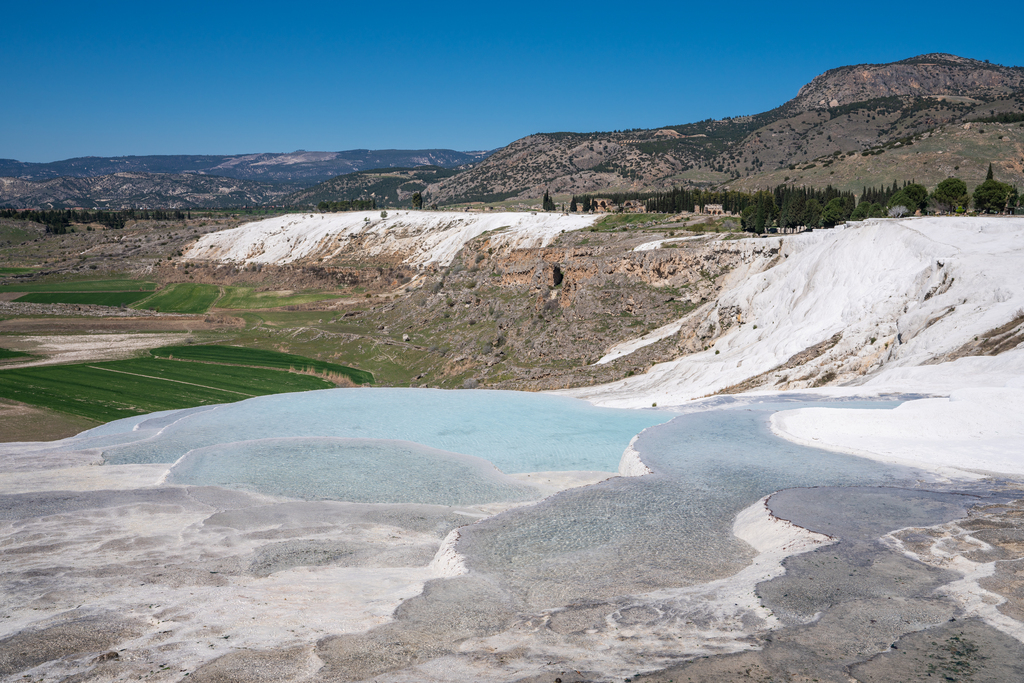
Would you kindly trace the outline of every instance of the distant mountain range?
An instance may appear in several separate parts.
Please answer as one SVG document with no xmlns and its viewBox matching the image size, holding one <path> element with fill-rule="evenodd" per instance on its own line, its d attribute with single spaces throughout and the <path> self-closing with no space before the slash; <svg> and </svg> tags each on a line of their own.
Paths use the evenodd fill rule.
<svg viewBox="0 0 1024 683">
<path fill-rule="evenodd" d="M 327 183 L 326 190 L 298 193 L 300 189 L 369 169 L 430 167 L 425 177 L 436 180 L 466 168 L 487 157 L 491 152 L 462 152 L 451 150 L 350 150 L 341 152 L 315 152 L 299 151 L 288 154 L 259 154 L 226 156 L 204 155 L 169 155 L 113 157 L 85 157 L 47 163 L 29 163 L 0 159 L 0 205 L 16 208 L 128 208 L 151 209 L 220 208 L 305 202 L 311 197 L 337 199 L 329 193 L 339 182 Z M 396 192 L 391 180 L 384 180 L 389 199 L 407 198 L 412 193 Z M 381 181 L 381 176 L 370 176 L 371 181 Z M 419 183 L 416 189 L 424 189 L 427 183 Z"/>
<path fill-rule="evenodd" d="M 41 181 L 28 181 L 15 178 L 0 178 L 0 205 L 16 208 L 30 208 L 151 209 L 227 208 L 284 204 L 284 198 L 298 189 L 295 185 L 262 182 L 196 174 L 180 175 L 130 172 L 83 178 L 63 177 Z"/>
<path fill-rule="evenodd" d="M 990 162 L 998 180 L 1024 186 L 1024 67 L 1007 67 L 948 54 L 928 54 L 892 63 L 838 67 L 816 77 L 784 105 L 759 114 L 649 129 L 600 133 L 551 133 L 532 135 L 493 152 L 458 152 L 450 150 L 362 150 L 223 156 L 88 157 L 44 164 L 0 161 L 0 206 L 45 207 L 89 206 L 177 208 L 250 204 L 314 205 L 318 202 L 375 197 L 381 206 L 407 205 L 413 192 L 420 191 L 428 205 L 540 198 L 547 191 L 559 195 L 659 190 L 681 185 L 749 190 L 786 183 L 858 191 L 862 188 L 912 179 L 930 186 L 953 174 L 973 186 L 981 182 Z"/>
<path fill-rule="evenodd" d="M 286 197 L 284 201 L 287 205 L 302 206 L 315 205 L 322 201 L 338 201 L 362 199 L 372 199 L 380 206 L 396 206 L 410 203 L 412 195 L 417 192 L 424 192 L 428 186 L 461 173 L 462 171 L 431 166 L 420 166 L 412 168 L 394 168 L 360 171 L 338 176 L 312 187 L 301 189 Z"/>
<path fill-rule="evenodd" d="M 166 155 L 111 157 L 82 157 L 46 163 L 28 163 L 0 158 L 0 177 L 14 177 L 24 180 L 37 181 L 63 177 L 86 178 L 121 173 L 197 174 L 267 182 L 289 183 L 308 186 L 342 174 L 369 169 L 429 165 L 453 169 L 475 163 L 487 157 L 490 152 L 462 152 L 444 149 L 414 150 L 371 150 L 361 149 L 336 152 L 297 151 L 290 153 L 268 153 L 237 155 Z"/>
</svg>

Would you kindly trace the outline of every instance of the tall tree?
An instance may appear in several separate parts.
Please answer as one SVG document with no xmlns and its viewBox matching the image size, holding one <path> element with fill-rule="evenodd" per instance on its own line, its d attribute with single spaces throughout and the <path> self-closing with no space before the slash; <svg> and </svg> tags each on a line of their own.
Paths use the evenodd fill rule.
<svg viewBox="0 0 1024 683">
<path fill-rule="evenodd" d="M 783 205 L 779 220 L 780 226 L 792 229 L 804 224 L 806 205 L 806 199 L 804 194 L 800 193 L 792 193 L 786 199 Z"/>
<path fill-rule="evenodd" d="M 824 208 L 821 215 L 821 219 L 823 227 L 832 228 L 838 223 L 846 220 L 850 216 L 846 212 L 847 204 L 841 197 L 836 197 L 828 202 Z"/>
<path fill-rule="evenodd" d="M 948 212 L 955 212 L 957 209 L 966 207 L 969 197 L 966 185 L 961 179 L 951 177 L 939 183 L 935 191 L 933 192 L 932 197 L 939 206 L 941 210 Z"/>
<path fill-rule="evenodd" d="M 763 190 L 755 193 L 752 204 L 741 212 L 741 225 L 745 231 L 761 234 L 774 223 L 779 214 L 778 207 L 775 200 L 775 194 L 770 191 Z"/>
<path fill-rule="evenodd" d="M 900 205 L 906 207 L 909 213 L 913 213 L 918 210 L 923 210 L 927 207 L 928 195 L 927 189 L 923 186 L 915 183 L 907 184 L 907 185 L 892 196 L 887 204 L 889 208 Z"/>
<path fill-rule="evenodd" d="M 822 208 L 820 203 L 816 198 L 812 197 L 806 201 L 805 209 L 804 224 L 811 228 L 820 227 L 821 223 L 821 218 Z"/>
<path fill-rule="evenodd" d="M 1006 209 L 1009 197 L 1013 188 L 1010 185 L 998 182 L 993 179 L 989 179 L 977 187 L 973 194 L 973 200 L 975 209 L 981 212 L 989 212 L 1000 213 Z"/>
<path fill-rule="evenodd" d="M 986 180 L 994 180 L 993 167 L 991 162 L 990 162 L 987 173 L 986 178 Z"/>
</svg>

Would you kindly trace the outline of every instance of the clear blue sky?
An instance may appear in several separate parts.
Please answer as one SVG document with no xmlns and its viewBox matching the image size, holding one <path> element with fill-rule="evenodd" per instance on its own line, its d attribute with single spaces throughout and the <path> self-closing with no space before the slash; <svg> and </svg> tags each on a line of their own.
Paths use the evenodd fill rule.
<svg viewBox="0 0 1024 683">
<path fill-rule="evenodd" d="M 816 74 L 841 65 L 893 61 L 928 52 L 947 52 L 1007 65 L 1024 65 L 1023 11 L 1019 2 L 985 2 L 983 19 L 976 4 L 912 1 L 901 3 L 669 3 L 295 2 L 6 2 L 0 51 L 3 99 L 0 109 L 0 157 L 39 162 L 86 155 L 217 154 L 365 148 L 413 148 L 492 149 L 534 132 L 647 128 L 763 111 L 785 102 Z"/>
</svg>

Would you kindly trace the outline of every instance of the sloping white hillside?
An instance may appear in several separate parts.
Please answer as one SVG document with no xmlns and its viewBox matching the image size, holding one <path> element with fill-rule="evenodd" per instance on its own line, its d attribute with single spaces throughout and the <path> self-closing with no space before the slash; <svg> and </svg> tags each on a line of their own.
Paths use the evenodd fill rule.
<svg viewBox="0 0 1024 683">
<path fill-rule="evenodd" d="M 1024 367 L 1024 350 L 1016 349 L 995 357 L 965 358 L 955 364 L 944 363 L 945 356 L 1024 313 L 1024 218 L 991 218 L 878 220 L 786 238 L 781 241 L 781 258 L 768 270 L 733 283 L 715 303 L 697 310 L 683 321 L 689 325 L 736 322 L 708 350 L 652 367 L 647 373 L 615 383 L 563 392 L 603 405 L 625 407 L 679 404 L 761 376 L 760 385 L 803 388 L 824 382 L 866 384 L 876 390 L 931 391 L 964 386 L 967 377 L 976 376 L 983 386 L 1002 386 L 1015 375 L 1010 370 Z M 784 367 L 795 355 L 821 344 L 808 358 Z M 966 373 L 954 368 L 973 367 Z"/>
<path fill-rule="evenodd" d="M 500 247 L 546 247 L 559 233 L 588 227 L 601 216 L 581 216 L 550 213 L 472 213 L 413 211 L 389 211 L 386 219 L 378 211 L 325 214 L 293 214 L 242 225 L 236 228 L 206 235 L 184 253 L 186 259 L 234 263 L 287 264 L 302 260 L 328 260 L 357 248 L 362 256 L 399 256 L 407 264 L 415 266 L 430 265 L 447 266 L 466 242 L 486 232 L 499 231 L 491 243 Z"/>
</svg>

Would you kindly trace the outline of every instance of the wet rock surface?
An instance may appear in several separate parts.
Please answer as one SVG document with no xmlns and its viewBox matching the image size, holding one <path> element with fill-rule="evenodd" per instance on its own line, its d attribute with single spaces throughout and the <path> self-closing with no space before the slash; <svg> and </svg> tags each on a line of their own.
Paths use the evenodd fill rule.
<svg viewBox="0 0 1024 683">
<path fill-rule="evenodd" d="M 669 448 L 681 426 L 658 427 L 636 443 L 641 452 L 657 447 L 653 475 L 612 479 L 493 516 L 477 508 L 290 500 L 208 486 L 156 486 L 100 491 L 65 490 L 0 496 L 0 628 L 0 674 L 14 680 L 110 681 L 127 679 L 226 681 L 622 681 L 811 681 L 942 680 L 1017 680 L 1021 663 L 1021 572 L 1024 505 L 1015 482 L 929 483 L 900 478 L 907 485 L 790 488 L 769 496 L 764 511 L 835 540 L 817 549 L 769 562 L 729 531 L 729 519 L 684 539 L 683 531 L 718 511 L 689 488 L 742 490 L 737 507 L 769 481 L 797 483 L 768 469 L 788 466 L 814 474 L 788 444 L 785 458 L 750 450 L 752 460 L 727 460 L 712 440 L 681 445 L 722 469 L 715 478 L 675 479 L 696 466 Z M 462 527 L 455 547 L 469 573 L 437 575 L 431 559 L 450 531 Z M 717 434 L 718 423 L 706 417 L 685 422 L 692 439 L 699 424 Z M 841 463 L 815 451 L 816 464 L 837 475 Z M 40 470 L 39 476 L 71 486 L 67 471 Z M 734 434 L 721 447 L 745 448 Z M 744 481 L 749 467 L 761 468 L 760 476 Z M 764 416 L 743 411 L 755 427 Z"/>
<path fill-rule="evenodd" d="M 963 576 L 952 564 L 928 563 L 913 559 L 882 538 L 889 532 L 920 551 L 964 526 L 1004 529 L 1019 522 L 1020 503 L 978 505 L 965 509 L 976 496 L 1001 499 L 1007 492 L 988 493 L 985 486 L 965 487 L 973 490 L 950 493 L 893 489 L 848 488 L 795 489 L 778 493 L 768 501 L 774 513 L 782 517 L 784 510 L 801 523 L 839 537 L 837 544 L 785 560 L 786 574 L 756 587 L 760 598 L 784 626 L 758 636 L 759 651 L 699 659 L 676 667 L 635 677 L 633 681 L 836 681 L 1007 681 L 1024 679 L 1024 642 L 970 615 L 971 608 L 943 589 Z M 1019 559 L 1012 560 L 981 584 L 988 589 L 1005 587 Z M 935 521 L 944 517 L 951 521 L 935 526 L 899 529 L 914 520 Z M 1013 600 L 1008 598 L 999 610 L 1014 609 Z"/>
<path fill-rule="evenodd" d="M 144 630 L 143 625 L 135 620 L 127 620 L 110 613 L 90 615 L 77 613 L 73 611 L 57 618 L 50 624 L 34 629 L 25 631 L 0 640 L 0 675 L 9 675 L 24 671 L 46 662 L 54 660 L 72 660 L 88 656 L 92 652 L 109 648 L 123 641 L 140 635 Z"/>
<path fill-rule="evenodd" d="M 864 683 L 880 683 L 884 681 L 970 681 L 974 683 L 1000 683 L 1024 680 L 1024 644 L 995 630 L 976 619 L 952 621 L 928 630 L 907 635 L 892 644 L 890 649 L 864 663 L 852 667 L 851 672 L 853 678 Z"/>
<path fill-rule="evenodd" d="M 306 567 L 353 566 L 383 567 L 426 562 L 426 539 L 377 557 L 365 542 L 329 540 L 328 529 L 341 523 L 367 526 L 376 523 L 435 538 L 465 518 L 441 508 L 278 502 L 210 487 L 48 494 L 32 502 L 25 496 L 4 496 L 6 521 L 15 524 L 86 514 L 123 514 L 132 507 L 151 515 L 196 513 L 201 526 L 231 542 L 221 552 L 187 564 L 167 562 L 167 541 L 108 539 L 104 551 L 134 561 L 48 567 L 23 559 L 71 549 L 72 541 L 42 541 L 5 550 L 8 566 L 22 567 L 4 580 L 6 613 L 30 609 L 54 612 L 50 618 L 0 640 L 0 673 L 16 678 L 42 671 L 53 680 L 104 681 L 147 673 L 161 680 L 247 681 L 467 680 L 485 671 L 489 680 L 540 681 L 618 681 L 624 674 L 582 666 L 592 659 L 592 648 L 605 637 L 638 641 L 635 681 L 747 681 L 1018 680 L 1024 670 L 1024 644 L 970 614 L 970 608 L 943 589 L 963 577 L 962 567 L 913 559 L 893 539 L 920 554 L 955 536 L 963 553 L 996 566 L 982 587 L 1006 598 L 999 610 L 1015 615 L 1021 557 L 1016 555 L 1022 506 L 976 485 L 973 490 L 948 492 L 865 487 L 794 489 L 775 494 L 768 503 L 773 511 L 838 537 L 834 544 L 785 560 L 786 574 L 757 586 L 757 599 L 767 613 L 738 613 L 732 628 L 749 633 L 746 652 L 715 655 L 714 633 L 723 629 L 722 615 L 667 594 L 575 602 L 547 612 L 531 609 L 529 592 L 509 591 L 505 578 L 481 573 L 426 582 L 421 593 L 401 601 L 390 622 L 359 632 L 276 636 L 279 646 L 250 647 L 236 624 L 219 625 L 201 614 L 212 605 L 165 604 L 169 589 L 228 590 L 251 575 L 267 578 Z M 126 613 L 86 611 L 74 604 L 95 591 L 99 583 L 140 589 Z M 694 629 L 705 636 L 707 656 L 651 671 L 647 662 L 694 656 L 678 635 Z M 165 602 L 143 611 L 137 601 L 145 593 Z M 204 655 L 183 641 L 198 636 Z M 187 624 L 204 625 L 191 637 Z M 985 545 L 966 540 L 981 536 Z"/>
</svg>

